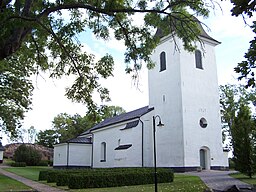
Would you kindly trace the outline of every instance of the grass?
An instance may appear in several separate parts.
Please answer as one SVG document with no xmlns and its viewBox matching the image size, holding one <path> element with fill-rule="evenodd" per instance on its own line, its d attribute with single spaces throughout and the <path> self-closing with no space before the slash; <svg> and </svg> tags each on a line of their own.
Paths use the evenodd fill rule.
<svg viewBox="0 0 256 192">
<path fill-rule="evenodd" d="M 192 176 L 181 174 L 175 174 L 174 181 L 175 182 L 169 183 L 159 183 L 158 186 L 158 191 L 161 192 L 177 192 L 175 191 L 184 192 L 202 192 L 207 188 L 204 183 L 200 180 L 200 178 L 196 176 Z M 58 188 L 72 192 L 127 192 L 134 191 L 132 192 L 150 191 L 154 191 L 154 185 L 152 184 L 147 184 L 149 185 L 126 186 L 121 187 L 105 188 L 84 189 L 70 190 L 67 186 L 63 187 L 59 187 Z M 14 168 L 7 168 L 4 170 L 12 172 L 18 175 L 37 181 L 38 179 L 39 171 L 47 168 L 49 167 L 23 167 L 17 168 L 12 167 Z M 47 184 L 54 187 L 58 187 L 54 183 L 49 183 L 43 182 L 41 183 Z"/>
<path fill-rule="evenodd" d="M 4 170 L 14 173 L 18 175 L 34 181 L 38 181 L 39 173 L 40 171 L 45 169 L 49 169 L 49 167 L 39 166 L 30 166 L 26 167 L 16 167 L 4 168 Z"/>
<path fill-rule="evenodd" d="M 33 189 L 29 187 L 18 181 L 12 179 L 6 176 L 0 174 L 0 191 L 6 191 L 4 192 L 11 191 L 33 191 Z"/>
<path fill-rule="evenodd" d="M 207 188 L 203 182 L 201 181 L 199 177 L 180 174 L 175 174 L 174 181 L 175 182 L 169 183 L 162 183 L 158 184 L 158 191 L 161 192 L 178 192 L 176 191 L 183 192 L 202 192 L 206 190 Z M 129 191 L 135 192 L 139 192 L 146 191 L 144 192 L 150 191 L 154 191 L 154 186 L 153 184 L 149 184 L 147 185 L 127 186 L 122 187 L 108 188 L 102 188 L 86 189 L 74 190 L 70 190 L 68 191 L 75 192 L 131 192 Z"/>
<path fill-rule="evenodd" d="M 255 175 L 251 178 L 250 178 L 247 176 L 243 174 L 239 173 L 233 173 L 229 175 L 232 177 L 238 179 L 243 182 L 253 185 L 256 185 L 256 176 Z"/>
</svg>

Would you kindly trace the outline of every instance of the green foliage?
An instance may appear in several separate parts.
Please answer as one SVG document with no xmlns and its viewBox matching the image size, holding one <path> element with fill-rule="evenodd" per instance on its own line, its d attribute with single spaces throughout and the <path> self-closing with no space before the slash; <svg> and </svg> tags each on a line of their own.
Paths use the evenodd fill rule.
<svg viewBox="0 0 256 192">
<path fill-rule="evenodd" d="M 90 128 L 94 125 L 94 122 L 88 120 L 88 117 L 86 116 L 83 117 L 78 114 L 76 114 L 73 116 L 69 115 L 65 113 L 64 113 L 57 115 L 54 119 L 52 123 L 53 123 L 53 127 L 56 137 L 58 137 L 59 141 L 62 142 L 75 137 Z"/>
<path fill-rule="evenodd" d="M 250 17 L 254 16 L 253 15 L 254 10 L 255 12 L 255 5 L 256 7 L 255 1 L 239 0 L 231 0 L 231 2 L 234 6 L 231 11 L 233 16 L 238 16 L 242 14 L 248 15 Z"/>
<path fill-rule="evenodd" d="M 39 176 L 38 179 L 40 181 L 47 180 L 48 174 L 49 171 L 47 170 L 43 170 L 39 172 Z"/>
<path fill-rule="evenodd" d="M 33 88 L 31 81 L 29 79 L 31 67 L 26 63 L 21 64 L 18 58 L 13 55 L 11 61 L 4 60 L 0 60 L 0 129 L 10 132 L 12 137 L 17 137 L 17 128 L 21 127 L 20 120 L 24 119 L 24 113 L 30 109 L 31 99 L 32 92 Z"/>
<path fill-rule="evenodd" d="M 87 169 L 65 170 L 50 170 L 46 172 L 42 170 L 39 175 L 39 180 L 46 180 L 47 177 L 47 182 L 56 182 L 57 186 L 63 186 L 68 185 L 70 189 L 87 188 L 109 187 L 122 186 L 134 185 L 154 183 L 154 176 L 152 168 L 105 168 L 103 169 Z M 172 182 L 174 177 L 173 171 L 169 169 L 164 169 L 160 168 L 157 170 L 158 176 L 158 183 L 168 182 Z"/>
<path fill-rule="evenodd" d="M 255 73 L 256 49 L 256 35 L 253 40 L 250 41 L 250 46 L 247 52 L 244 56 L 246 60 L 242 61 L 243 62 L 238 63 L 237 67 L 234 68 L 235 72 L 239 73 L 240 75 L 238 79 L 238 80 L 242 80 L 243 79 L 247 81 L 246 86 L 247 87 L 255 87 L 255 76 L 254 78 Z M 234 6 L 231 11 L 231 12 L 233 16 L 237 16 L 242 15 L 245 20 L 245 16 L 248 16 L 249 18 L 253 18 L 253 14 L 256 10 L 256 6 L 255 1 L 237 0 L 231 0 L 231 2 Z M 251 26 L 252 31 L 256 34 L 256 22 L 255 20 Z"/>
<path fill-rule="evenodd" d="M 235 169 L 235 164 L 233 158 L 229 158 L 228 161 L 229 159 L 229 169 Z"/>
<path fill-rule="evenodd" d="M 233 149 L 234 147 L 233 153 L 234 157 L 233 158 L 235 165 L 235 169 L 246 175 L 247 175 L 251 178 L 252 176 L 255 172 L 255 157 L 256 155 L 253 147 L 255 142 L 252 138 L 252 134 L 255 127 L 254 122 L 251 117 L 251 112 L 248 106 L 242 105 L 239 108 L 239 109 L 238 113 L 234 120 L 234 123 L 232 127 L 232 131 L 233 133 L 232 137 Z"/>
<path fill-rule="evenodd" d="M 26 167 L 26 163 L 24 162 L 15 162 L 10 164 L 12 165 L 10 166 L 15 167 Z"/>
<path fill-rule="evenodd" d="M 223 135 L 224 135 L 223 139 L 225 140 L 225 136 L 232 136 L 233 135 L 231 127 L 233 126 L 234 120 L 238 111 L 240 106 L 243 105 L 255 105 L 256 103 L 256 90 L 252 89 L 246 89 L 245 86 L 239 85 L 233 85 L 227 84 L 229 85 L 222 85 L 219 87 L 220 91 L 220 100 L 221 118 L 223 126 Z M 232 146 L 232 141 L 231 144 Z"/>
<path fill-rule="evenodd" d="M 39 166 L 48 166 L 49 165 L 49 161 L 47 160 L 43 160 L 39 161 L 40 162 L 36 165 Z"/>
<path fill-rule="evenodd" d="M 83 117 L 78 114 L 76 114 L 72 116 L 65 113 L 62 113 L 56 116 L 53 121 L 53 130 L 51 130 L 41 131 L 38 135 L 38 143 L 40 143 L 47 146 L 52 146 L 58 141 L 63 142 L 67 140 L 75 137 L 82 133 L 91 128 L 96 124 L 107 118 L 114 117 L 112 116 L 118 115 L 125 112 L 125 111 L 122 107 L 114 106 L 101 106 L 99 109 L 98 107 L 96 111 L 89 112 Z M 52 139 L 51 137 L 52 134 Z"/>
<path fill-rule="evenodd" d="M 238 79 L 240 80 L 245 79 L 246 79 L 247 82 L 246 87 L 255 87 L 255 77 L 256 59 L 256 37 L 254 37 L 254 39 L 250 41 L 250 46 L 247 52 L 244 57 L 245 57 L 246 60 L 241 62 L 242 63 L 238 63 L 237 67 L 235 67 L 235 72 L 239 73 L 240 75 Z M 256 21 L 254 21 L 252 26 L 250 27 L 252 28 L 254 33 L 256 33 Z"/>
<path fill-rule="evenodd" d="M 31 166 L 36 165 L 40 162 L 41 158 L 41 154 L 34 148 L 30 146 L 26 146 L 25 144 L 21 144 L 16 150 L 14 154 L 14 158 L 15 162 L 24 162 L 27 164 L 25 165 Z"/>
<path fill-rule="evenodd" d="M 159 27 L 163 28 L 164 35 L 171 32 L 177 37 L 181 38 L 186 49 L 190 51 L 195 49 L 195 41 L 198 41 L 199 29 L 193 15 L 207 17 L 209 12 L 209 4 L 203 0 L 185 1 L 176 0 L 163 2 L 164 1 L 151 1 L 151 4 L 146 1 L 119 1 L 100 0 L 96 1 L 86 0 L 53 1 L 47 0 L 25 0 L 23 1 L 15 0 L 13 1 L 2 1 L 0 9 L 0 50 L 0 117 L 1 127 L 7 132 L 11 132 L 14 137 L 19 124 L 24 117 L 24 113 L 30 109 L 31 99 L 31 95 L 33 87 L 29 79 L 30 75 L 37 75 L 42 71 L 50 71 L 50 78 L 60 78 L 64 76 L 70 76 L 74 77 L 74 81 L 72 85 L 66 89 L 66 96 L 73 101 L 85 103 L 88 110 L 93 111 L 97 110 L 97 106 L 92 97 L 92 93 L 98 93 L 99 97 L 104 101 L 109 101 L 109 91 L 99 83 L 99 79 L 105 79 L 112 75 L 114 64 L 114 58 L 108 53 L 96 60 L 95 56 L 85 51 L 83 45 L 79 40 L 79 35 L 86 30 L 90 30 L 94 36 L 107 41 L 114 33 L 114 38 L 118 40 L 122 40 L 126 46 L 125 58 L 124 60 L 128 67 L 127 72 L 135 72 L 134 78 L 144 62 L 149 66 L 153 65 L 149 57 L 152 51 L 160 40 L 154 37 L 154 29 Z M 140 26 L 137 26 L 134 18 L 145 17 Z"/>
<path fill-rule="evenodd" d="M 41 129 L 37 135 L 36 143 L 43 146 L 50 148 L 53 148 L 53 145 L 57 143 L 58 141 L 58 136 L 55 130 L 53 130 L 47 129 L 49 130 L 47 130 L 42 131 Z"/>
<path fill-rule="evenodd" d="M 121 171 L 107 172 L 98 172 L 90 174 L 73 174 L 69 177 L 68 186 L 71 189 L 89 188 L 110 187 L 122 186 L 135 185 L 154 183 L 154 177 L 151 171 L 127 171 L 123 169 L 121 173 Z M 158 182 L 161 183 L 168 182 L 172 182 L 173 180 L 173 172 L 169 170 L 163 170 L 159 169 L 158 172 Z"/>
</svg>

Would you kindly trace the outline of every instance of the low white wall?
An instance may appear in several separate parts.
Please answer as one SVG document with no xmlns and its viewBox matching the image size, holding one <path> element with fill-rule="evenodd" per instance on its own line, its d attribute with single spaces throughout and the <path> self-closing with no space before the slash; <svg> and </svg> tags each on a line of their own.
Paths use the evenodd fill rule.
<svg viewBox="0 0 256 192">
<path fill-rule="evenodd" d="M 67 143 L 62 143 L 64 144 L 59 144 L 54 146 L 54 151 L 53 162 L 53 166 L 66 166 L 67 164 Z"/>
<path fill-rule="evenodd" d="M 69 146 L 69 160 L 68 165 L 71 166 L 91 166 L 91 162 L 92 146 L 91 144 L 84 144 L 74 143 L 70 143 Z"/>
</svg>

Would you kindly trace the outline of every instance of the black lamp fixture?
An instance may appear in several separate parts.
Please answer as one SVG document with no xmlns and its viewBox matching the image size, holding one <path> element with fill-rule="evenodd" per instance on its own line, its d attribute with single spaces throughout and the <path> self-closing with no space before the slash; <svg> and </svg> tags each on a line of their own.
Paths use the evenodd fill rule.
<svg viewBox="0 0 256 192">
<path fill-rule="evenodd" d="M 154 158 L 154 176 L 155 188 L 155 192 L 159 191 L 157 189 L 157 171 L 156 167 L 157 169 L 156 160 L 156 119 L 158 118 L 159 121 L 157 125 L 159 127 L 163 127 L 164 125 L 161 120 L 161 117 L 159 115 L 153 116 L 153 142 L 154 152 L 153 150 Z"/>
</svg>

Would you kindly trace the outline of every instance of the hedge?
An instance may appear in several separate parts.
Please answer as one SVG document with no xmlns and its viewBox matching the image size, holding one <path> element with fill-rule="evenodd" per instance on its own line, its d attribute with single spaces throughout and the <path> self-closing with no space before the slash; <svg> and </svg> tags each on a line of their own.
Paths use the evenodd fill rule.
<svg viewBox="0 0 256 192">
<path fill-rule="evenodd" d="M 82 174 L 84 173 L 76 174 L 70 174 L 68 177 L 68 186 L 71 190 L 72 189 L 91 188 L 106 187 L 129 186 L 127 185 L 138 185 L 154 183 L 154 174 L 151 172 L 146 171 L 144 172 L 137 171 L 133 172 L 132 171 L 124 172 L 126 171 L 122 172 L 102 172 L 97 174 L 96 172 L 92 174 Z M 168 182 L 172 182 L 173 180 L 173 172 L 169 170 L 158 170 L 158 183 Z"/>
<path fill-rule="evenodd" d="M 26 163 L 24 162 L 15 162 L 10 164 L 12 165 L 10 166 L 15 167 L 26 167 Z"/>
<path fill-rule="evenodd" d="M 96 169 L 76 169 L 46 170 L 40 171 L 39 180 L 47 180 L 48 183 L 55 182 L 57 186 L 64 186 L 68 185 L 69 189 L 91 188 L 110 187 L 123 186 L 134 185 L 147 184 L 154 183 L 154 173 L 152 168 L 100 168 Z M 168 169 L 159 168 L 157 169 L 158 181 L 159 183 L 172 182 L 174 175 L 172 170 Z"/>
</svg>

